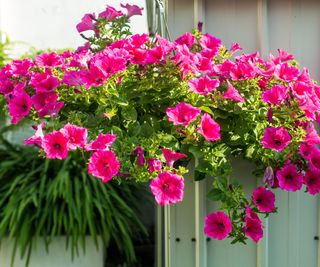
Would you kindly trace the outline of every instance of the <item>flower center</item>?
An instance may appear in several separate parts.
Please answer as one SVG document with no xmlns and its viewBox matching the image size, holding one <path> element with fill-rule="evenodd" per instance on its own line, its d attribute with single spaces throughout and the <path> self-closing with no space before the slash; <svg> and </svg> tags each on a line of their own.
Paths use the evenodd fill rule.
<svg viewBox="0 0 320 267">
<path fill-rule="evenodd" d="M 109 164 L 107 163 L 103 163 L 103 167 L 106 169 L 110 168 L 109 167 Z"/>
<path fill-rule="evenodd" d="M 21 107 L 22 111 L 26 111 L 27 109 L 27 105 L 26 104 L 22 104 Z"/>
<path fill-rule="evenodd" d="M 59 150 L 61 147 L 62 146 L 58 143 L 55 143 L 54 146 L 55 149 Z"/>
<path fill-rule="evenodd" d="M 281 145 L 281 141 L 277 140 L 274 141 L 274 142 L 276 146 L 280 146 Z"/>
<path fill-rule="evenodd" d="M 162 189 L 166 190 L 169 189 L 169 185 L 166 183 L 162 185 Z"/>
<path fill-rule="evenodd" d="M 256 203 L 259 203 L 257 204 L 261 203 L 261 199 L 257 198 L 256 201 Z"/>
<path fill-rule="evenodd" d="M 286 175 L 286 180 L 292 181 L 290 180 L 292 180 L 292 176 L 289 174 Z"/>
<path fill-rule="evenodd" d="M 217 224 L 217 227 L 222 230 L 225 228 L 224 224 L 221 222 Z"/>
</svg>

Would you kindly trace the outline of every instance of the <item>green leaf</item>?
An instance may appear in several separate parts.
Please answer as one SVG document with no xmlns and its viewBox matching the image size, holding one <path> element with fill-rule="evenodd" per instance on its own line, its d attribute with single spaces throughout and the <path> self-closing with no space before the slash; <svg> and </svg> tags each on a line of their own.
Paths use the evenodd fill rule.
<svg viewBox="0 0 320 267">
<path fill-rule="evenodd" d="M 194 180 L 196 181 L 200 181 L 206 178 L 206 173 L 205 173 L 195 170 L 194 173 Z"/>
<path fill-rule="evenodd" d="M 135 108 L 131 106 L 131 107 L 130 106 L 122 108 L 121 113 L 122 117 L 126 120 L 131 121 L 136 121 L 137 119 L 137 112 Z"/>
<path fill-rule="evenodd" d="M 214 115 L 213 111 L 208 107 L 206 106 L 201 106 L 200 109 L 205 112 L 210 113 L 208 114 Z"/>
<path fill-rule="evenodd" d="M 207 197 L 208 198 L 213 201 L 224 201 L 226 197 L 225 193 L 220 189 L 215 188 L 213 189 L 212 190 L 208 192 Z"/>
<path fill-rule="evenodd" d="M 190 146 L 188 150 L 194 157 L 195 158 L 197 158 L 198 159 L 203 157 L 203 152 L 202 152 L 200 147 L 196 146 Z"/>
</svg>

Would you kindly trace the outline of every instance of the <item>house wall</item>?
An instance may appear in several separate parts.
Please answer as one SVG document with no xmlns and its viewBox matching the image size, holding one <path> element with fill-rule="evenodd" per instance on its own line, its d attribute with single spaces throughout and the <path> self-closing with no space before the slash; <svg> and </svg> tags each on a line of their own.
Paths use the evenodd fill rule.
<svg viewBox="0 0 320 267">
<path fill-rule="evenodd" d="M 236 266 L 251 267 L 298 267 L 307 266 L 313 267 L 320 266 L 318 248 L 318 241 L 314 239 L 319 235 L 319 200 L 317 196 L 311 196 L 303 192 L 289 193 L 278 190 L 274 191 L 276 195 L 276 204 L 279 208 L 277 214 L 273 214 L 265 222 L 264 237 L 258 246 L 249 240 L 247 246 L 239 245 L 230 245 L 230 240 L 222 241 L 207 240 L 202 231 L 204 216 L 218 209 L 214 202 L 206 201 L 206 193 L 210 188 L 210 180 L 195 184 L 190 177 L 186 182 L 187 190 L 185 196 L 187 204 L 180 204 L 170 208 L 170 220 L 165 221 L 171 226 L 171 232 L 166 235 L 170 237 L 169 245 L 170 259 L 166 267 L 232 267 Z M 169 30 L 173 40 L 185 32 L 191 30 L 196 26 L 198 21 L 204 22 L 204 30 L 220 38 L 226 47 L 230 47 L 233 42 L 239 42 L 245 52 L 253 52 L 257 50 L 264 56 L 268 56 L 270 52 L 276 54 L 278 48 L 294 54 L 301 65 L 309 68 L 312 77 L 316 80 L 320 80 L 320 51 L 319 46 L 320 36 L 319 32 L 320 20 L 320 2 L 315 0 L 178 0 L 167 0 L 167 11 Z M 254 178 L 251 173 L 253 167 L 241 160 L 234 161 L 235 177 L 243 183 L 248 196 L 252 193 L 254 187 L 261 183 L 261 179 Z M 186 233 L 182 232 L 190 226 L 190 232 Z M 186 242 L 176 242 L 177 237 Z M 192 236 L 196 238 L 196 242 L 191 241 Z"/>
</svg>

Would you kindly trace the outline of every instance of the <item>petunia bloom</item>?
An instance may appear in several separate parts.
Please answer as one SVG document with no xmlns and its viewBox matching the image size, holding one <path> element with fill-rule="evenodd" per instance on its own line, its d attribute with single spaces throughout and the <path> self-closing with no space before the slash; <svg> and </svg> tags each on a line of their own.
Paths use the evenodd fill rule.
<svg viewBox="0 0 320 267">
<path fill-rule="evenodd" d="M 262 139 L 261 142 L 264 148 L 269 148 L 274 150 L 278 152 L 280 152 L 290 143 L 292 138 L 285 127 L 270 127 L 266 128 Z"/>
<path fill-rule="evenodd" d="M 313 195 L 318 194 L 320 191 L 320 170 L 319 170 L 315 168 L 310 168 L 307 170 L 306 171 L 304 179 L 304 182 L 307 188 L 309 193 Z"/>
<path fill-rule="evenodd" d="M 161 173 L 156 177 L 158 178 L 153 179 L 150 185 L 151 190 L 158 204 L 162 206 L 171 204 L 179 202 L 183 200 L 184 192 L 184 181 L 182 177 L 176 174 L 173 174 L 167 171 Z"/>
<path fill-rule="evenodd" d="M 20 93 L 16 95 L 10 100 L 10 101 L 8 105 L 9 109 L 9 113 L 12 118 L 11 123 L 13 124 L 17 124 L 20 120 L 28 115 L 30 111 L 32 104 L 31 99 L 29 95 L 25 93 Z"/>
<path fill-rule="evenodd" d="M 42 122 L 37 126 L 35 127 L 36 129 L 36 131 L 34 135 L 29 138 L 25 140 L 24 139 L 24 144 L 27 145 L 34 145 L 40 147 L 42 146 L 43 136 L 44 138 L 43 129 L 46 123 Z"/>
<path fill-rule="evenodd" d="M 308 127 L 306 136 L 305 141 L 308 145 L 320 144 L 320 138 L 315 128 L 313 123 L 310 123 Z"/>
<path fill-rule="evenodd" d="M 253 219 L 250 217 L 245 217 L 245 224 L 244 231 L 245 235 L 252 239 L 253 241 L 257 243 L 263 236 L 263 230 L 261 222 L 260 222 L 257 220 Z"/>
<path fill-rule="evenodd" d="M 98 17 L 100 18 L 104 18 L 108 20 L 108 21 L 112 21 L 118 17 L 121 16 L 125 15 L 120 11 L 116 10 L 114 7 L 107 5 L 106 10 L 100 13 L 99 13 Z"/>
<path fill-rule="evenodd" d="M 43 149 L 46 154 L 47 159 L 58 159 L 62 160 L 66 158 L 68 154 L 67 143 L 68 145 L 68 139 L 62 132 L 58 131 L 53 131 L 43 137 L 42 146 Z"/>
<path fill-rule="evenodd" d="M 120 165 L 119 161 L 118 161 L 114 152 L 110 150 L 106 150 L 108 151 L 97 151 L 93 153 L 89 160 L 88 171 L 88 173 L 98 178 L 102 179 L 103 182 L 106 182 L 110 180 L 116 175 L 117 175 L 119 171 Z"/>
<path fill-rule="evenodd" d="M 221 138 L 220 129 L 220 125 L 211 118 L 209 114 L 205 113 L 202 117 L 201 119 L 200 128 L 196 131 L 199 133 L 208 141 L 215 141 L 220 139 Z"/>
<path fill-rule="evenodd" d="M 228 80 L 227 83 L 227 90 L 222 95 L 223 98 L 232 100 L 238 102 L 244 102 L 244 99 L 240 94 L 233 86 Z"/>
<path fill-rule="evenodd" d="M 275 194 L 271 191 L 262 186 L 259 186 L 259 187 L 255 189 L 252 196 L 253 202 L 260 212 L 273 212 L 275 209 Z"/>
<path fill-rule="evenodd" d="M 196 93 L 201 94 L 205 96 L 207 95 L 219 86 L 220 84 L 219 80 L 209 78 L 208 76 L 204 76 L 204 77 L 190 79 L 188 83 L 191 90 L 192 91 Z"/>
<path fill-rule="evenodd" d="M 93 150 L 96 151 L 100 151 L 107 150 L 113 143 L 116 139 L 116 135 L 110 134 L 106 134 L 100 133 L 96 139 L 86 146 L 86 150 L 89 151 Z"/>
<path fill-rule="evenodd" d="M 138 156 L 138 158 L 137 162 L 138 166 L 144 166 L 145 162 L 144 151 L 142 148 L 143 147 L 137 146 L 134 151 L 133 154 L 134 156 Z"/>
<path fill-rule="evenodd" d="M 288 87 L 287 87 L 280 85 L 276 85 L 271 88 L 272 89 L 267 90 L 262 93 L 262 97 L 263 101 L 269 104 L 279 104 L 283 102 L 288 96 Z"/>
<path fill-rule="evenodd" d="M 225 213 L 226 212 L 219 211 L 217 212 L 206 215 L 205 222 L 204 233 L 208 236 L 215 239 L 222 240 L 224 239 L 231 233 L 232 229 L 232 223 L 230 219 Z"/>
<path fill-rule="evenodd" d="M 68 139 L 68 146 L 67 144 L 68 150 L 74 150 L 77 148 L 85 148 L 87 141 L 87 129 L 82 127 L 80 127 L 69 123 L 65 125 L 60 131 L 64 133 L 64 134 Z"/>
<path fill-rule="evenodd" d="M 290 163 L 286 165 L 281 169 L 276 172 L 276 175 L 278 179 L 279 183 L 279 187 L 283 190 L 293 192 L 301 189 L 303 181 L 303 174 L 299 173 L 298 174 L 298 169 L 295 165 Z"/>
<path fill-rule="evenodd" d="M 120 4 L 121 7 L 127 9 L 127 15 L 125 15 L 129 18 L 135 15 L 142 15 L 142 12 L 143 8 L 138 7 L 140 6 L 127 4 L 126 5 Z"/>
<path fill-rule="evenodd" d="M 161 160 L 160 160 L 156 158 L 149 158 L 147 162 L 148 162 L 148 169 L 149 173 L 153 173 L 155 171 L 160 171 L 162 168 L 162 164 Z"/>
<path fill-rule="evenodd" d="M 76 25 L 76 28 L 79 33 L 90 30 L 97 32 L 97 31 L 93 18 L 95 18 L 95 15 L 93 14 L 85 14 L 81 20 L 81 22 Z"/>
<path fill-rule="evenodd" d="M 174 107 L 167 108 L 166 113 L 168 117 L 170 122 L 173 122 L 174 125 L 182 125 L 186 126 L 187 125 L 191 122 L 195 120 L 196 120 L 197 116 L 200 115 L 201 111 L 200 109 L 184 102 L 180 102 L 179 104 Z"/>
<path fill-rule="evenodd" d="M 166 161 L 166 165 L 169 167 L 173 167 L 174 162 L 180 159 L 188 157 L 187 156 L 187 155 L 182 153 L 171 151 L 171 150 L 167 148 L 163 148 L 161 149 Z"/>
</svg>

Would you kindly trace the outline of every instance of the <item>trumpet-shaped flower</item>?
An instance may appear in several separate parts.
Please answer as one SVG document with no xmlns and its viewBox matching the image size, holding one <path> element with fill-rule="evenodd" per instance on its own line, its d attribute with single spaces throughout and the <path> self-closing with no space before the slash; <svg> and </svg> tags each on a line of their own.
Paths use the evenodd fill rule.
<svg viewBox="0 0 320 267">
<path fill-rule="evenodd" d="M 112 146 L 113 143 L 116 139 L 116 135 L 110 134 L 106 134 L 100 133 L 96 139 L 86 146 L 86 150 L 91 151 L 91 150 L 98 151 L 108 150 L 110 146 Z"/>
<path fill-rule="evenodd" d="M 35 127 L 36 131 L 34 135 L 29 138 L 25 140 L 24 139 L 24 144 L 27 145 L 35 145 L 39 147 L 43 146 L 42 145 L 42 141 L 44 136 L 43 131 L 43 127 L 44 129 L 45 124 L 46 123 L 42 122 L 37 126 Z"/>
<path fill-rule="evenodd" d="M 273 212 L 275 208 L 275 196 L 273 192 L 269 190 L 262 186 L 260 186 L 254 190 L 252 198 L 255 205 L 261 213 L 262 212 Z"/>
<path fill-rule="evenodd" d="M 201 94 L 206 96 L 207 95 L 219 86 L 220 84 L 219 80 L 212 79 L 207 76 L 205 76 L 203 77 L 190 79 L 188 83 L 191 90 L 192 91 L 196 93 Z"/>
<path fill-rule="evenodd" d="M 269 148 L 274 150 L 278 152 L 280 152 L 290 143 L 292 138 L 285 127 L 270 127 L 266 128 L 262 139 L 261 142 L 264 148 Z"/>
<path fill-rule="evenodd" d="M 209 142 L 218 140 L 221 138 L 220 129 L 220 125 L 211 118 L 209 114 L 205 113 L 202 117 L 200 125 L 200 127 L 197 131 Z"/>
<path fill-rule="evenodd" d="M 201 111 L 199 108 L 194 107 L 191 105 L 184 102 L 180 102 L 179 104 L 174 107 L 167 108 L 166 113 L 168 117 L 170 122 L 173 122 L 174 125 L 182 125 L 186 126 L 187 125 L 191 122 L 195 120 L 200 115 Z"/>
<path fill-rule="evenodd" d="M 271 104 L 279 104 L 283 102 L 288 96 L 288 87 L 287 87 L 280 85 L 275 85 L 269 90 L 264 91 L 262 94 L 262 98 L 264 102 Z"/>
<path fill-rule="evenodd" d="M 43 149 L 46 154 L 47 159 L 58 159 L 62 160 L 66 158 L 68 154 L 68 149 L 67 147 L 68 143 L 68 139 L 62 132 L 58 131 L 53 131 L 43 137 L 42 146 Z"/>
<path fill-rule="evenodd" d="M 256 244 L 263 236 L 263 227 L 261 223 L 257 220 L 253 219 L 250 217 L 245 217 L 245 224 L 244 231 L 245 235 L 252 239 Z"/>
<path fill-rule="evenodd" d="M 161 173 L 156 177 L 158 178 L 153 179 L 150 185 L 151 190 L 158 204 L 162 206 L 164 205 L 168 205 L 179 202 L 183 200 L 184 192 L 184 181 L 182 177 L 176 174 L 173 174 L 167 171 Z"/>
<path fill-rule="evenodd" d="M 166 165 L 169 167 L 173 167 L 174 162 L 180 159 L 188 157 L 187 156 L 187 155 L 182 153 L 176 152 L 170 151 L 172 150 L 165 148 L 163 148 L 161 149 L 166 161 Z"/>
<path fill-rule="evenodd" d="M 120 11 L 116 10 L 114 7 L 107 5 L 106 10 L 100 13 L 99 13 L 98 17 L 100 18 L 104 18 L 108 20 L 108 21 L 112 21 L 118 17 L 125 15 Z"/>
<path fill-rule="evenodd" d="M 147 162 L 148 162 L 148 167 L 149 173 L 153 173 L 155 171 L 160 171 L 162 168 L 162 164 L 161 160 L 160 160 L 156 158 L 149 158 Z"/>
<path fill-rule="evenodd" d="M 12 124 L 17 124 L 20 120 L 28 115 L 30 111 L 32 104 L 31 99 L 29 95 L 23 92 L 14 96 L 10 101 L 8 105 L 9 109 L 9 113 L 12 118 L 11 121 Z"/>
<path fill-rule="evenodd" d="M 320 170 L 319 170 L 315 168 L 309 168 L 306 172 L 304 179 L 304 182 L 307 188 L 309 193 L 313 195 L 318 194 L 320 191 Z"/>
<path fill-rule="evenodd" d="M 67 143 L 68 150 L 74 150 L 77 148 L 85 148 L 87 141 L 87 129 L 82 127 L 80 127 L 69 123 L 65 125 L 60 131 L 64 133 L 64 134 L 68 139 L 68 145 Z"/>
<path fill-rule="evenodd" d="M 117 175 L 119 171 L 120 165 L 119 161 L 118 161 L 114 152 L 110 150 L 106 150 L 108 151 L 97 151 L 93 153 L 89 160 L 88 171 L 88 173 L 98 178 L 102 179 L 103 182 L 107 182 Z"/>
<path fill-rule="evenodd" d="M 240 94 L 233 86 L 228 80 L 227 83 L 227 89 L 222 95 L 223 98 L 232 100 L 238 102 L 244 102 L 244 99 Z"/>
<path fill-rule="evenodd" d="M 93 31 L 97 32 L 97 31 L 94 20 L 95 16 L 94 14 L 85 14 L 81 20 L 81 22 L 76 25 L 76 28 L 79 33 L 84 32 L 89 30 L 93 30 Z"/>
<path fill-rule="evenodd" d="M 298 167 L 291 163 L 286 165 L 281 169 L 276 172 L 276 175 L 278 179 L 279 183 L 279 187 L 283 190 L 294 192 L 301 189 L 303 181 L 303 174 L 298 172 Z"/>
<path fill-rule="evenodd" d="M 232 229 L 232 223 L 230 219 L 225 213 L 226 212 L 219 211 L 217 212 L 206 215 L 205 222 L 204 232 L 206 235 L 210 237 L 218 240 L 222 240 L 224 239 L 231 233 Z"/>
<path fill-rule="evenodd" d="M 127 15 L 125 15 L 129 18 L 136 15 L 142 15 L 142 12 L 143 8 L 138 7 L 140 6 L 127 4 L 126 5 L 120 4 L 121 7 L 127 9 Z"/>
</svg>

